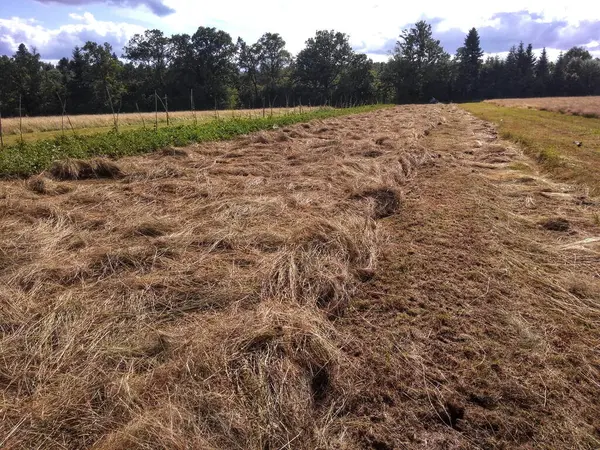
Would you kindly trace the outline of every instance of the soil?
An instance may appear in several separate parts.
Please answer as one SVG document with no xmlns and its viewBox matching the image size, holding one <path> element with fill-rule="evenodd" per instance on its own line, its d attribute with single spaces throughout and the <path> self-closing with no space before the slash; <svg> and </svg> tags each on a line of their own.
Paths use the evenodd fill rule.
<svg viewBox="0 0 600 450">
<path fill-rule="evenodd" d="M 390 237 L 374 279 L 367 283 L 336 326 L 357 340 L 345 350 L 362 375 L 361 391 L 348 403 L 347 428 L 365 448 L 597 448 L 600 444 L 600 273 L 600 244 L 595 239 L 574 251 L 566 244 L 600 235 L 600 228 L 593 218 L 597 211 L 577 203 L 576 194 L 566 199 L 542 194 L 576 192 L 578 188 L 552 182 L 537 173 L 535 162 L 524 157 L 514 145 L 498 139 L 493 127 L 456 108 L 447 115 L 448 122 L 430 133 L 422 144 L 440 156 L 426 167 L 421 168 L 403 202 L 402 212 L 381 222 Z M 524 162 L 527 173 L 508 168 L 507 162 Z M 499 155 L 503 158 L 481 168 Z M 572 235 L 560 233 L 571 229 Z"/>
</svg>

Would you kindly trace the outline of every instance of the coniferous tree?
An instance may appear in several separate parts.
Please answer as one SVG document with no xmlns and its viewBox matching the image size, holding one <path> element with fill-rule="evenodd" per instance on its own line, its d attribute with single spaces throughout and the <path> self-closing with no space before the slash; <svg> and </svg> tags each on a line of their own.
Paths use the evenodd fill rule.
<svg viewBox="0 0 600 450">
<path fill-rule="evenodd" d="M 547 96 L 550 88 L 550 64 L 547 55 L 546 48 L 544 47 L 535 67 L 535 80 L 534 87 L 533 91 L 536 96 Z"/>
<path fill-rule="evenodd" d="M 458 66 L 457 83 L 458 90 L 463 99 L 473 99 L 478 97 L 479 93 L 479 78 L 482 65 L 483 52 L 481 48 L 479 35 L 476 29 L 472 28 L 468 33 L 465 39 L 463 47 L 457 49 L 457 62 Z"/>
</svg>

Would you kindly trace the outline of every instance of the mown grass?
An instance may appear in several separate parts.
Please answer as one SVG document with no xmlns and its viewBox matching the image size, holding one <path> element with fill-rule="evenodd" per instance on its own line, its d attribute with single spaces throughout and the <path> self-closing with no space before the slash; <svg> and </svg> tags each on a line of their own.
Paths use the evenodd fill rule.
<svg viewBox="0 0 600 450">
<path fill-rule="evenodd" d="M 600 193 L 600 119 L 568 115 L 555 112 L 518 108 L 504 107 L 485 102 L 460 105 L 465 109 L 480 118 L 495 123 L 501 136 L 521 145 L 529 156 L 535 157 L 545 171 L 562 181 L 587 185 L 595 196 Z M 575 141 L 582 143 L 581 147 L 576 146 Z"/>
<path fill-rule="evenodd" d="M 535 98 L 501 99 L 495 99 L 485 100 L 485 102 L 500 106 L 542 110 L 556 112 L 590 118 L 600 118 L 600 96 L 584 96 L 582 97 L 551 97 Z"/>
<path fill-rule="evenodd" d="M 50 139 L 28 142 L 20 142 L 14 145 L 6 146 L 0 154 L 0 177 L 23 177 L 38 173 L 49 168 L 53 161 L 69 158 L 85 159 L 98 156 L 116 158 L 150 152 L 171 146 L 183 146 L 195 142 L 219 141 L 254 132 L 311 120 L 367 112 L 387 107 L 390 105 L 371 105 L 360 107 L 341 109 L 327 108 L 300 113 L 260 118 L 239 118 L 217 119 L 196 125 L 182 125 L 153 129 L 136 129 L 118 132 L 109 132 L 86 135 L 63 135 Z"/>
</svg>

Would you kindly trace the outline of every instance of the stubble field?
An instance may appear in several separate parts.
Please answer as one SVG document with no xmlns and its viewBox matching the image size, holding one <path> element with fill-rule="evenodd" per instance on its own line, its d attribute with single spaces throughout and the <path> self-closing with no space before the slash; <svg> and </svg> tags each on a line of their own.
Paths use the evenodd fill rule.
<svg viewBox="0 0 600 450">
<path fill-rule="evenodd" d="M 556 183 L 515 145 L 501 139 L 493 126 L 451 105 L 404 106 L 295 125 L 230 141 L 167 149 L 145 156 L 57 164 L 51 172 L 27 179 L 0 182 L 0 448 L 242 448 L 246 449 L 315 448 L 593 448 L 600 445 L 600 354 L 599 203 L 583 186 Z"/>
<path fill-rule="evenodd" d="M 486 102 L 500 106 L 532 109 L 536 109 L 544 111 L 559 112 L 559 113 L 596 118 L 600 118 L 600 97 L 596 96 L 586 96 L 584 97 L 556 97 L 534 98 L 506 99 L 502 99 L 486 100 Z"/>
</svg>

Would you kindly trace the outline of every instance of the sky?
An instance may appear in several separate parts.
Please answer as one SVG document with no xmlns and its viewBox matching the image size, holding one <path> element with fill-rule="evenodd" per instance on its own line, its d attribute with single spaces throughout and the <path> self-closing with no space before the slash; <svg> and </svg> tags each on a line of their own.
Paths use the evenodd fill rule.
<svg viewBox="0 0 600 450">
<path fill-rule="evenodd" d="M 545 46 L 551 58 L 574 46 L 584 46 L 595 56 L 600 57 L 600 2 L 572 0 L 568 2 L 548 0 L 509 0 L 480 2 L 473 4 L 443 0 L 427 0 L 403 2 L 396 0 L 380 0 L 353 2 L 346 0 L 251 0 L 202 1 L 196 0 L 0 0 L 0 55 L 11 55 L 21 42 L 36 48 L 45 60 L 54 61 L 70 55 L 74 46 L 83 44 L 88 40 L 111 43 L 118 56 L 132 35 L 157 27 L 168 35 L 179 33 L 193 34 L 199 26 L 215 27 L 227 31 L 235 41 L 239 35 L 247 42 L 254 42 L 265 32 L 280 33 L 287 43 L 288 50 L 295 54 L 303 48 L 305 41 L 320 29 L 334 29 L 348 34 L 355 51 L 366 53 L 376 61 L 386 61 L 401 31 L 422 18 L 432 24 L 435 37 L 451 55 L 462 45 L 465 35 L 470 28 L 476 27 L 480 33 L 482 47 L 487 54 L 504 54 L 512 46 L 520 42 L 529 43 L 538 51 Z"/>
</svg>

